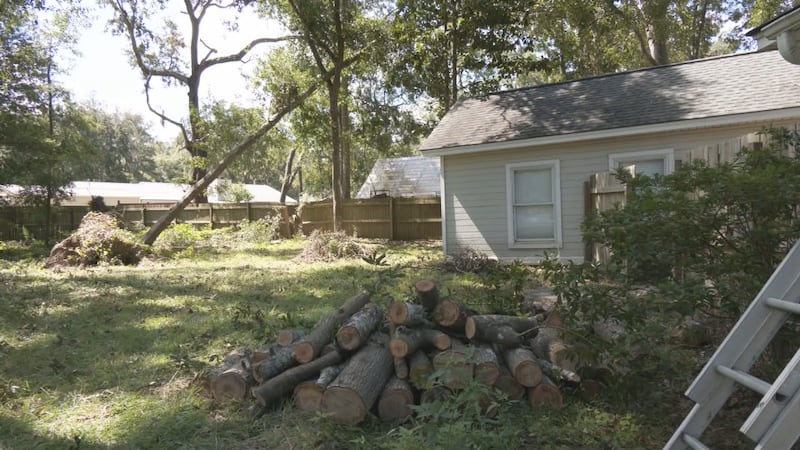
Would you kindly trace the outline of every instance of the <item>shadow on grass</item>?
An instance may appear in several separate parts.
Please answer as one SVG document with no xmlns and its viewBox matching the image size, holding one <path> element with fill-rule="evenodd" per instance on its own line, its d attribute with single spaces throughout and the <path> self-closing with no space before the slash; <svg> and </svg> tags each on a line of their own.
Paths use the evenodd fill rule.
<svg viewBox="0 0 800 450">
<path fill-rule="evenodd" d="M 90 441 L 79 435 L 61 438 L 52 436 L 46 436 L 35 430 L 27 423 L 2 415 L 0 415 L 0 448 L 9 449 L 15 449 L 34 448 L 44 450 L 70 450 L 109 449 L 112 447 L 95 442 Z"/>
</svg>

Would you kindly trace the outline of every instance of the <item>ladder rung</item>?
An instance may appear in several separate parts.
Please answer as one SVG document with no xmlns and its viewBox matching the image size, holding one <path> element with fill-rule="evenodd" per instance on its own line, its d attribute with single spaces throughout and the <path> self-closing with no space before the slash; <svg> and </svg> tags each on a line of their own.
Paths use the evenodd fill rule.
<svg viewBox="0 0 800 450">
<path fill-rule="evenodd" d="M 787 312 L 796 314 L 800 314 L 800 303 L 790 302 L 782 299 L 774 298 L 768 298 L 764 301 L 767 306 Z"/>
<path fill-rule="evenodd" d="M 684 433 L 682 437 L 685 443 L 694 450 L 708 450 L 710 449 L 697 439 L 689 434 Z"/>
<path fill-rule="evenodd" d="M 769 390 L 771 386 L 770 384 L 762 380 L 747 373 L 720 365 L 716 365 L 716 370 L 717 372 L 750 389 L 764 396 Z"/>
</svg>

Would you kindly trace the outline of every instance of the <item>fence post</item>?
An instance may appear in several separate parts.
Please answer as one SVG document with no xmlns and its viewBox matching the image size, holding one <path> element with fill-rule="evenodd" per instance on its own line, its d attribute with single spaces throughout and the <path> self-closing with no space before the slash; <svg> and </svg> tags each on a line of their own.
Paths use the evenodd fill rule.
<svg viewBox="0 0 800 450">
<path fill-rule="evenodd" d="M 147 226 L 146 217 L 146 204 L 144 203 L 142 203 L 142 207 L 141 212 L 142 223 L 143 227 L 146 227 Z"/>
<path fill-rule="evenodd" d="M 389 240 L 395 240 L 395 217 L 394 198 L 390 196 L 388 197 L 389 219 Z"/>
<path fill-rule="evenodd" d="M 247 221 L 249 222 L 252 221 L 251 206 L 251 205 L 250 201 L 247 201 L 246 204 Z"/>
<path fill-rule="evenodd" d="M 209 202 L 208 204 L 207 202 L 209 209 L 209 214 L 210 228 L 213 229 L 214 227 L 214 217 L 213 204 Z"/>
</svg>

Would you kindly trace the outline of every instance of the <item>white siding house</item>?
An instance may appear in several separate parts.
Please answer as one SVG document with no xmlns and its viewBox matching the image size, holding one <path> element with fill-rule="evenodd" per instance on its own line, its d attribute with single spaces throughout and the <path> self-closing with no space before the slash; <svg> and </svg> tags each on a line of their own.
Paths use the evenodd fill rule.
<svg viewBox="0 0 800 450">
<path fill-rule="evenodd" d="M 744 145 L 758 139 L 754 133 L 769 125 L 793 126 L 800 121 L 800 68 L 784 61 L 775 51 L 727 56 L 498 93 L 464 99 L 455 104 L 422 145 L 423 155 L 441 157 L 443 238 L 445 252 L 453 255 L 468 247 L 499 259 L 539 261 L 546 252 L 577 262 L 583 261 L 586 250 L 580 231 L 586 204 L 584 185 L 592 174 L 626 166 L 637 172 L 670 173 L 678 164 L 700 157 L 710 160 L 729 157 Z"/>
</svg>

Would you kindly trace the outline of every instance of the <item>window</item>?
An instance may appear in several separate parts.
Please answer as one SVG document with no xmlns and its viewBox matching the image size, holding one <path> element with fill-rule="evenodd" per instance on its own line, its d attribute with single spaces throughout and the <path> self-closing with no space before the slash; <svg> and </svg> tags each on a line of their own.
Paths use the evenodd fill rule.
<svg viewBox="0 0 800 450">
<path fill-rule="evenodd" d="M 506 166 L 509 246 L 519 248 L 553 248 L 561 246 L 560 189 L 559 164 L 557 160 L 531 163 L 510 164 Z"/>
<path fill-rule="evenodd" d="M 620 168 L 625 168 L 632 167 L 636 175 L 644 174 L 649 175 L 659 174 L 664 175 L 672 173 L 675 167 L 674 151 L 671 149 L 655 150 L 636 152 L 609 154 L 609 171 L 615 171 Z"/>
</svg>

